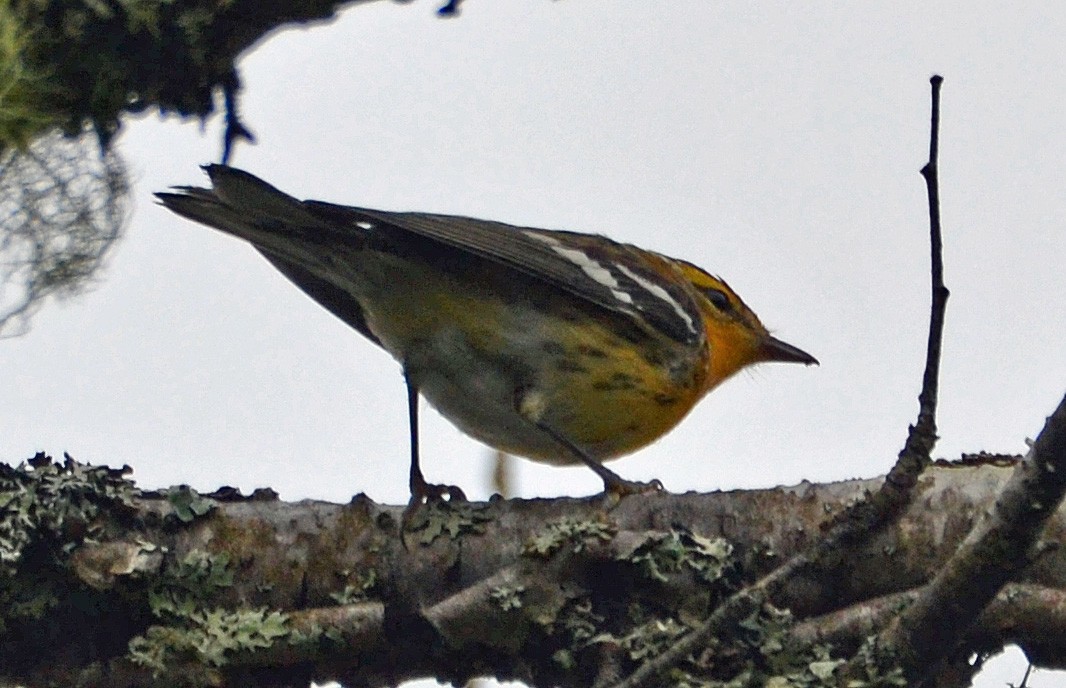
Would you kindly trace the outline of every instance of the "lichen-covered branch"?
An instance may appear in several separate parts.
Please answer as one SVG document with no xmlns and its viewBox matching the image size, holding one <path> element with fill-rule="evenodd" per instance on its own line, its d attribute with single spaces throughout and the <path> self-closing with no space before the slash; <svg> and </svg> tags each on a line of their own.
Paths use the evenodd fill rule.
<svg viewBox="0 0 1066 688">
<path fill-rule="evenodd" d="M 1015 468 L 1008 483 L 960 547 L 909 607 L 881 632 L 880 644 L 915 684 L 926 678 L 931 668 L 955 648 L 957 638 L 961 637 L 1002 587 L 1028 566 L 1035 553 L 1034 547 L 1048 520 L 1056 513 L 1066 491 L 1066 400 L 1065 396 L 1033 444 L 1030 455 Z"/>
<path fill-rule="evenodd" d="M 424 675 L 461 682 L 477 674 L 519 679 L 533 685 L 585 686 L 627 673 L 668 647 L 726 599 L 819 538 L 821 524 L 876 484 L 862 481 L 734 493 L 632 496 L 613 506 L 598 499 L 512 500 L 427 507 L 399 537 L 401 507 L 381 506 L 360 495 L 344 506 L 319 502 L 282 503 L 267 491 L 243 499 L 227 492 L 204 497 L 187 488 L 141 494 L 120 472 L 40 457 L 0 474 L 0 683 L 131 686 L 154 682 L 172 685 L 307 685 L 308 680 L 336 678 L 349 686 L 389 685 Z M 897 523 L 857 549 L 848 578 L 835 581 L 837 596 L 798 601 L 791 614 L 757 602 L 739 622 L 677 667 L 673 676 L 682 685 L 716 686 L 739 675 L 805 677 L 800 685 L 830 685 L 833 671 L 859 646 L 868 629 L 805 640 L 794 621 L 844 613 L 892 594 L 910 594 L 946 562 L 1014 471 L 1016 460 L 980 456 L 968 462 L 935 467 L 917 484 L 915 501 Z M 1002 610 L 1029 614 L 1066 596 L 1066 549 L 1051 548 L 1016 577 L 1026 593 L 1004 600 Z M 1004 636 L 1003 613 L 992 607 L 988 632 L 971 631 L 977 648 Z M 1008 638 L 1038 648 L 1063 647 L 1066 639 L 1016 633 Z M 1066 534 L 1066 512 L 1053 515 L 1046 537 L 1056 543 Z"/>
<path fill-rule="evenodd" d="M 1005 585 L 985 608 L 965 636 L 966 658 L 975 653 L 980 656 L 995 654 L 1008 644 L 1023 645 L 1029 658 L 1043 668 L 1066 669 L 1066 590 L 1031 584 L 1010 583 Z M 796 641 L 805 644 L 828 643 L 843 650 L 855 651 L 854 641 L 876 634 L 890 625 L 897 616 L 926 592 L 926 586 L 867 600 L 825 615 L 811 618 L 796 624 L 791 633 Z"/>
<path fill-rule="evenodd" d="M 285 26 L 332 19 L 340 8 L 369 0 L 213 0 L 93 2 L 85 0 L 11 0 L 0 4 L 0 37 L 9 36 L 0 53 L 0 153 L 7 147 L 23 145 L 58 124 L 69 134 L 79 134 L 89 125 L 106 141 L 118 130 L 122 116 L 153 108 L 187 117 L 205 117 L 214 112 L 219 93 L 235 93 L 240 84 L 235 62 L 242 52 L 272 31 Z"/>
</svg>

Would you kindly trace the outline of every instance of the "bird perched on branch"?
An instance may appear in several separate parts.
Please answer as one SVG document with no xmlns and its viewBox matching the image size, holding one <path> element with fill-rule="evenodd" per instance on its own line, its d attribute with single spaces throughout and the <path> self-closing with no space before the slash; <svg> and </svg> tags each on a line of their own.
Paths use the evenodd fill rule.
<svg viewBox="0 0 1066 688">
<path fill-rule="evenodd" d="M 248 241 L 296 285 L 349 325 L 389 352 L 402 366 L 407 384 L 411 441 L 410 485 L 413 504 L 437 497 L 463 498 L 459 488 L 427 484 L 419 466 L 417 416 L 419 393 L 465 433 L 499 450 L 552 464 L 585 463 L 603 479 L 606 490 L 622 494 L 646 489 L 653 485 L 625 481 L 602 463 L 639 449 L 671 430 L 705 394 L 743 367 L 765 361 L 817 364 L 813 356 L 770 335 L 757 317 L 726 283 L 689 263 L 596 235 L 522 227 L 457 216 L 367 209 L 293 198 L 249 173 L 223 165 L 207 165 L 212 188 L 181 187 L 156 195 L 164 206 L 185 217 Z"/>
</svg>

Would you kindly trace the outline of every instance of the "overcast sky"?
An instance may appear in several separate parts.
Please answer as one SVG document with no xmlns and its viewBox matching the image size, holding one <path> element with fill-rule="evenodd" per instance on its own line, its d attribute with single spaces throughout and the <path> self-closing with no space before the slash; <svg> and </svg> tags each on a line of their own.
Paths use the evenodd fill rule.
<svg viewBox="0 0 1066 688">
<path fill-rule="evenodd" d="M 536 226 L 596 232 L 689 260 L 726 279 L 778 336 L 817 355 L 822 367 L 768 365 L 737 377 L 708 397 L 677 430 L 653 446 L 611 465 L 627 479 L 660 478 L 670 491 L 730 489 L 875 476 L 888 470 L 916 413 L 928 317 L 928 244 L 925 190 L 918 171 L 927 155 L 930 74 L 944 74 L 941 175 L 949 306 L 942 373 L 938 457 L 977 451 L 1021 453 L 1066 389 L 1066 195 L 1066 7 L 1060 3 L 799 3 L 467 0 L 458 19 L 440 20 L 430 2 L 358 5 L 331 24 L 279 33 L 254 48 L 241 63 L 245 87 L 241 113 L 260 143 L 239 148 L 233 162 L 295 195 L 386 209 L 449 212 Z M 128 124 L 118 143 L 134 178 L 135 211 L 100 286 L 84 297 L 43 309 L 28 336 L 1 342 L 7 384 L 0 386 L 0 460 L 15 462 L 41 450 L 111 465 L 131 464 L 142 486 L 272 486 L 285 497 L 344 501 L 361 490 L 382 503 L 406 501 L 408 452 L 404 392 L 398 364 L 298 291 L 247 245 L 164 212 L 149 195 L 170 185 L 205 183 L 197 165 L 218 159 L 218 129 L 151 115 Z M 427 479 L 457 483 L 474 499 L 488 496 L 488 451 L 428 410 L 421 427 Z M 601 488 L 588 469 L 544 467 L 520 460 L 515 470 L 522 496 L 585 495 Z M 1018 662 L 977 685 L 1021 682 Z M 1040 688 L 1058 680 L 1038 672 L 1029 685 Z"/>
</svg>

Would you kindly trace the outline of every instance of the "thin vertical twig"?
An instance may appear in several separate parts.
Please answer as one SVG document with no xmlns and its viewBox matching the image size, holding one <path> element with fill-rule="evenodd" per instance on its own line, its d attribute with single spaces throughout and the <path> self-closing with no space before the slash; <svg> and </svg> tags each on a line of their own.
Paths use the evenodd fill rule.
<svg viewBox="0 0 1066 688">
<path fill-rule="evenodd" d="M 919 396 L 920 407 L 919 424 L 928 423 L 926 431 L 935 437 L 936 427 L 935 416 L 938 392 L 938 383 L 946 305 L 950 293 L 944 283 L 943 248 L 940 209 L 938 168 L 939 146 L 940 92 L 943 79 L 939 74 L 931 77 L 931 120 L 929 160 L 921 170 L 927 189 L 930 229 L 932 303 L 927 351 L 927 357 L 922 390 Z"/>
<path fill-rule="evenodd" d="M 935 75 L 930 79 L 931 89 L 930 142 L 928 162 L 919 170 L 926 182 L 930 230 L 931 305 L 926 360 L 919 400 L 919 411 L 917 421 L 910 429 L 903 448 L 896 463 L 886 478 L 886 486 L 908 494 L 916 483 L 918 476 L 931 461 L 931 455 L 937 439 L 936 413 L 938 400 L 938 385 L 947 300 L 950 294 L 944 283 L 943 246 L 940 211 L 938 165 L 939 146 L 940 94 L 943 76 Z M 901 505 L 907 503 L 907 498 L 900 501 Z"/>
</svg>

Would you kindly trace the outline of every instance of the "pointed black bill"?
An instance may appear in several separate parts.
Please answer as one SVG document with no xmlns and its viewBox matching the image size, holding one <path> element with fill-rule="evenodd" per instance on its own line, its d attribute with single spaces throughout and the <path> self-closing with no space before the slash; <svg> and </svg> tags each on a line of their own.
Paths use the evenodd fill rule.
<svg viewBox="0 0 1066 688">
<path fill-rule="evenodd" d="M 760 360 L 769 361 L 801 363 L 806 365 L 819 364 L 818 360 L 804 351 L 774 337 L 767 335 L 760 346 Z"/>
</svg>

